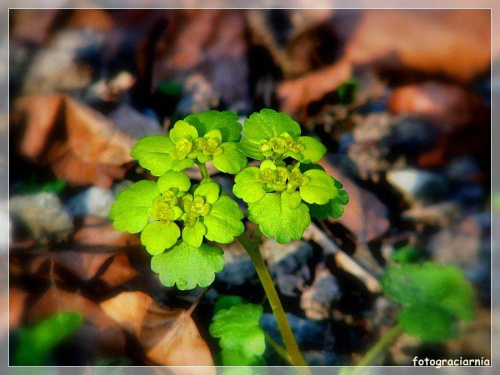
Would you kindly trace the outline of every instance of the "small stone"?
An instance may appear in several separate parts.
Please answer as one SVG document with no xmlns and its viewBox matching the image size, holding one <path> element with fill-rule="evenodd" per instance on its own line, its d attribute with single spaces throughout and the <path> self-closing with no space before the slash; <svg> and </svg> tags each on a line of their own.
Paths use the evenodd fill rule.
<svg viewBox="0 0 500 375">
<path fill-rule="evenodd" d="M 39 50 L 32 60 L 31 66 L 28 71 L 24 82 L 23 89 L 24 93 L 43 93 L 76 90 L 87 88 L 91 81 L 92 75 L 100 72 L 93 72 L 93 69 L 99 69 L 97 61 L 102 60 L 102 49 L 104 41 L 104 33 L 96 30 L 91 31 L 87 30 L 64 30 L 57 33 L 46 47 Z M 92 61 L 93 67 L 88 63 Z"/>
<path fill-rule="evenodd" d="M 261 250 L 263 257 L 266 261 L 270 272 L 276 280 L 279 291 L 284 295 L 290 297 L 297 297 L 299 292 L 302 288 L 306 281 L 310 279 L 311 275 L 307 263 L 308 259 L 312 256 L 312 246 L 308 243 L 304 241 L 294 241 L 283 245 L 278 243 L 273 239 L 266 239 L 262 245 Z"/>
<path fill-rule="evenodd" d="M 444 173 L 449 180 L 456 182 L 476 182 L 484 172 L 482 167 L 478 161 L 474 157 L 467 155 L 456 158 L 450 162 L 448 166 L 444 169 Z"/>
<path fill-rule="evenodd" d="M 337 366 L 341 365 L 341 360 L 337 354 L 331 351 L 323 350 L 324 351 L 310 350 L 312 351 L 307 351 L 303 353 L 305 360 L 309 366 Z"/>
<path fill-rule="evenodd" d="M 128 134 L 138 138 L 160 134 L 162 133 L 162 128 L 158 120 L 152 117 L 142 114 L 127 104 L 121 105 L 115 110 L 108 115 L 109 119 L 114 122 L 116 126 Z"/>
<path fill-rule="evenodd" d="M 261 246 L 262 257 L 265 259 L 272 273 L 277 268 L 286 268 L 287 271 L 292 272 L 297 269 L 300 265 L 305 264 L 312 255 L 312 246 L 308 243 L 304 241 L 292 241 L 287 244 L 278 244 L 275 240 L 270 238 L 265 240 Z"/>
<path fill-rule="evenodd" d="M 317 321 L 328 319 L 330 315 L 330 309 L 331 305 L 334 301 L 339 300 L 341 296 L 341 292 L 336 279 L 324 265 L 321 264 L 317 266 L 315 278 L 313 284 L 309 287 L 305 288 L 301 296 L 300 305 L 309 319 Z"/>
<path fill-rule="evenodd" d="M 225 264 L 223 270 L 216 274 L 217 281 L 224 283 L 229 287 L 240 286 L 248 282 L 254 282 L 256 278 L 256 272 L 252 262 L 249 256 L 239 242 L 236 241 L 228 245 L 219 245 L 224 251 Z"/>
<path fill-rule="evenodd" d="M 73 197 L 68 201 L 67 208 L 69 212 L 73 217 L 80 216 L 94 216 L 103 218 L 107 218 L 111 207 L 115 199 L 113 193 L 109 190 L 107 190 L 94 186 Z"/>
<path fill-rule="evenodd" d="M 319 346 L 325 344 L 325 334 L 326 330 L 324 326 L 315 322 L 305 319 L 300 318 L 288 312 L 286 315 L 296 340 L 299 345 L 303 344 L 306 345 L 314 345 Z M 277 342 L 281 344 L 282 340 L 274 315 L 270 313 L 265 313 L 261 318 L 260 323 L 261 327 Z"/>
<path fill-rule="evenodd" d="M 448 193 L 449 187 L 445 178 L 439 174 L 413 168 L 405 168 L 403 169 L 387 171 L 387 180 L 401 192 L 409 202 L 420 199 L 431 201 L 442 197 Z"/>
<path fill-rule="evenodd" d="M 489 212 L 484 212 L 471 215 L 462 220 L 456 228 L 444 228 L 435 235 L 428 245 L 428 249 L 436 262 L 455 265 L 464 270 L 467 276 L 472 280 L 482 285 L 478 290 L 481 297 L 489 298 L 489 291 L 491 276 L 491 224 Z"/>
<path fill-rule="evenodd" d="M 74 229 L 72 218 L 59 199 L 54 193 L 48 193 L 45 192 L 37 194 L 11 197 L 10 202 L 10 214 L 14 223 L 14 229 L 16 229 L 16 221 L 27 228 L 35 240 L 40 243 L 45 244 L 52 242 L 61 242 L 67 239 Z"/>
</svg>

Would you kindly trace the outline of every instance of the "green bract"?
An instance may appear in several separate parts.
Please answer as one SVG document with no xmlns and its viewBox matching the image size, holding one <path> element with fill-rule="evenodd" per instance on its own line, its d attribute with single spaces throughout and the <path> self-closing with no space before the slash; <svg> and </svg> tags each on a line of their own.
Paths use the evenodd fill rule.
<svg viewBox="0 0 500 375">
<path fill-rule="evenodd" d="M 189 193 L 191 186 L 188 176 L 182 172 L 168 171 L 156 181 L 140 181 L 120 193 L 110 211 L 110 216 L 114 221 L 115 228 L 132 233 L 142 232 L 140 238 L 147 251 L 155 256 L 152 261 L 152 269 L 160 274 L 160 280 L 167 286 L 177 285 L 179 289 L 193 289 L 196 285 L 207 286 L 214 280 L 214 273 L 221 271 L 224 263 L 222 252 L 219 248 L 203 244 L 203 238 L 222 243 L 229 243 L 244 231 L 243 214 L 237 203 L 227 196 L 220 196 L 220 185 L 210 180 L 204 181 Z M 178 242 L 181 233 L 183 242 Z M 165 249 L 173 248 L 164 254 Z"/>
<path fill-rule="evenodd" d="M 177 121 L 171 130 L 168 137 L 159 135 L 147 137 L 140 140 L 132 151 L 131 156 L 137 159 L 142 167 L 149 169 L 154 176 L 160 176 L 170 170 L 179 171 L 191 167 L 196 163 L 204 163 L 211 161 L 218 170 L 227 173 L 237 173 L 247 165 L 247 159 L 237 143 L 240 139 L 242 126 L 238 122 L 236 113 L 228 112 L 208 111 L 203 113 L 190 115 L 184 120 Z"/>
<path fill-rule="evenodd" d="M 176 221 L 183 222 L 182 239 L 191 246 L 196 247 L 200 246 L 204 238 L 221 243 L 230 243 L 245 230 L 241 220 L 244 216 L 237 203 L 227 196 L 220 196 L 220 185 L 210 180 L 202 183 L 191 194 L 187 192 L 190 188 L 191 184 L 188 176 L 182 172 L 168 171 L 156 181 L 140 181 L 120 193 L 110 211 L 110 215 L 116 229 L 136 233 L 141 231 L 141 241 L 152 255 L 156 255 L 173 246 L 177 241 L 182 233 Z"/>
<path fill-rule="evenodd" d="M 234 305 L 228 309 L 221 309 L 216 312 L 213 318 L 213 321 L 209 328 L 210 334 L 216 338 L 220 338 L 219 344 L 224 351 L 235 352 L 245 357 L 250 358 L 262 355 L 265 350 L 265 336 L 263 331 L 259 324 L 260 319 L 263 313 L 263 309 L 262 305 L 244 304 L 243 303 Z"/>
<path fill-rule="evenodd" d="M 173 248 L 163 253 L 153 256 L 151 263 L 151 267 L 153 271 L 159 273 L 161 282 L 165 285 L 170 287 L 176 285 L 178 289 L 183 290 L 193 289 L 197 286 L 204 287 L 208 286 L 215 280 L 215 273 L 219 272 L 223 269 L 224 263 L 223 251 L 219 247 L 202 244 L 198 247 L 193 247 L 184 242 L 179 242 Z"/>
<path fill-rule="evenodd" d="M 275 160 L 282 160 L 285 158 L 290 157 L 303 163 L 318 162 L 326 152 L 326 147 L 314 138 L 305 136 L 300 136 L 301 132 L 299 124 L 293 120 L 290 116 L 284 113 L 279 113 L 270 109 L 264 109 L 259 113 L 253 113 L 244 123 L 244 138 L 241 142 L 241 148 L 247 156 L 257 160 L 262 160 L 269 157 Z"/>
<path fill-rule="evenodd" d="M 293 239 L 301 238 L 305 228 L 309 225 L 311 216 L 308 205 L 320 205 L 335 206 L 339 197 L 339 190 L 334 179 L 321 169 L 311 168 L 302 172 L 300 164 L 286 166 L 282 163 L 266 160 L 261 163 L 260 168 L 254 167 L 246 168 L 236 176 L 233 191 L 235 195 L 248 203 L 248 209 L 249 219 L 259 224 L 262 231 L 265 235 L 276 238 L 279 243 L 285 243 Z M 326 207 L 323 211 L 328 215 L 333 209 Z M 342 197 L 339 201 L 344 202 L 346 198 Z"/>
<path fill-rule="evenodd" d="M 174 221 L 179 220 L 183 215 L 182 202 L 180 198 L 189 190 L 191 184 L 188 176 L 181 172 L 169 171 L 156 181 L 139 181 L 117 195 L 116 201 L 110 209 L 110 218 L 114 221 L 113 226 L 119 230 L 135 233 L 142 231 L 141 240 L 151 254 L 159 254 L 176 243 L 180 235 L 180 228 Z"/>
<path fill-rule="evenodd" d="M 438 341 L 453 337 L 457 334 L 457 324 L 460 319 L 469 320 L 473 318 L 473 292 L 472 287 L 460 270 L 454 267 L 430 263 L 422 264 L 405 264 L 399 268 L 393 267 L 388 269 L 382 280 L 382 285 L 385 293 L 389 296 L 402 304 L 402 309 L 397 317 L 406 333 L 420 337 L 425 341 Z"/>
<path fill-rule="evenodd" d="M 193 194 L 185 194 L 182 199 L 185 214 L 183 215 L 184 225 L 184 229 L 182 235 L 183 240 L 190 245 L 195 247 L 200 245 L 204 237 L 212 241 L 220 243 L 231 243 L 235 237 L 241 235 L 245 229 L 242 221 L 244 214 L 239 208 L 237 202 L 226 196 L 220 196 L 220 185 L 214 182 L 203 182 L 194 190 Z"/>
</svg>

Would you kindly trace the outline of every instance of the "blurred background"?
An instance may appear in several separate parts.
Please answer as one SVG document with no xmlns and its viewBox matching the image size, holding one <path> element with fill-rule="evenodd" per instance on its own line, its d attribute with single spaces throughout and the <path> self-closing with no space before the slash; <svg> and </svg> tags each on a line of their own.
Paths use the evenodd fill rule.
<svg viewBox="0 0 500 375">
<path fill-rule="evenodd" d="M 491 358 L 491 204 L 500 208 L 500 195 L 491 193 L 491 19 L 489 10 L 157 10 L 52 9 L 48 10 L 11 10 L 9 20 L 10 160 L 9 197 L 9 332 L 0 331 L 1 341 L 11 337 L 11 361 L 16 358 L 16 340 L 33 324 L 62 311 L 77 311 L 82 317 L 69 338 L 42 357 L 52 365 L 211 365 L 219 346 L 207 333 L 217 295 L 234 294 L 260 304 L 264 297 L 249 259 L 238 245 L 225 246 L 226 265 L 210 289 L 184 292 L 162 287 L 149 267 L 149 256 L 141 247 L 137 236 L 116 232 L 106 217 L 116 194 L 133 182 L 150 176 L 132 160 L 128 153 L 140 137 L 168 132 L 169 126 L 190 113 L 212 109 L 236 111 L 242 119 L 264 107 L 287 112 L 302 125 L 303 132 L 319 137 L 329 149 L 321 163 L 331 175 L 343 182 L 351 200 L 339 221 L 315 221 L 302 240 L 284 246 L 267 239 L 262 249 L 306 358 L 313 366 L 351 365 L 394 324 L 397 304 L 380 296 L 379 276 L 402 256 L 460 266 L 476 289 L 476 319 L 463 327 L 461 337 L 435 346 L 403 335 L 377 365 L 412 365 L 413 356 L 443 358 Z M 261 323 L 271 336 L 278 334 L 269 310 Z M 269 365 L 283 365 L 271 350 L 265 355 Z M 230 189 L 232 181 L 218 175 L 217 180 Z"/>
</svg>

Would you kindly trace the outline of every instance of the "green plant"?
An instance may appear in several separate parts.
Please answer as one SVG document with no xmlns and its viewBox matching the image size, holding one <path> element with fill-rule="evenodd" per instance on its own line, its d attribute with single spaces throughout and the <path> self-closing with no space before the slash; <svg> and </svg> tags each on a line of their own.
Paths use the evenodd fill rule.
<svg viewBox="0 0 500 375">
<path fill-rule="evenodd" d="M 52 360 L 52 351 L 61 343 L 72 335 L 79 327 L 82 321 L 82 317 L 79 313 L 73 312 L 63 312 L 52 315 L 29 328 L 21 328 L 16 334 L 15 344 L 13 350 L 12 360 L 10 364 L 14 366 L 37 366 L 50 365 Z"/>
<path fill-rule="evenodd" d="M 306 366 L 291 329 L 272 279 L 260 251 L 262 235 L 274 238 L 280 244 L 300 239 L 313 218 L 340 218 L 350 198 L 341 183 L 328 175 L 318 163 L 327 150 L 316 138 L 301 135 L 300 125 L 287 115 L 268 109 L 252 114 L 241 126 L 235 113 L 212 111 L 191 115 L 175 123 L 168 136 L 154 136 L 141 139 L 131 153 L 158 180 L 140 180 L 118 195 L 109 213 L 116 229 L 140 234 L 141 241 L 152 257 L 151 266 L 164 285 L 183 290 L 209 286 L 224 266 L 223 252 L 217 245 L 239 241 L 251 258 L 274 315 L 284 343 L 284 348 L 272 341 L 258 325 L 263 306 L 248 304 L 237 296 L 218 300 L 210 333 L 218 339 L 222 349 L 219 362 L 225 365 L 262 365 L 266 341 L 286 361 L 295 366 Z M 370 350 L 360 363 L 366 365 L 403 331 L 429 341 L 446 339 L 457 334 L 457 323 L 472 317 L 472 289 L 458 269 L 427 263 L 418 265 L 418 253 L 409 246 L 393 258 L 402 266 L 389 268 L 382 280 L 384 293 L 402 304 L 398 319 L 399 323 Z M 248 220 L 258 224 L 251 236 L 245 230 L 243 209 L 209 175 L 207 166 L 209 162 L 220 172 L 235 175 L 232 193 L 246 203 Z M 193 184 L 184 169 L 197 166 L 202 181 Z M 249 167 L 247 157 L 254 160 Z"/>
<path fill-rule="evenodd" d="M 420 338 L 424 342 L 437 342 L 456 337 L 459 332 L 458 326 L 461 321 L 470 321 L 474 315 L 474 309 L 473 288 L 459 269 L 453 266 L 446 266 L 430 262 L 423 263 L 406 263 L 398 267 L 389 267 L 381 280 L 383 291 L 386 296 L 400 303 L 401 306 L 397 316 L 398 323 L 384 335 L 380 339 L 365 355 L 356 365 L 361 366 L 367 366 L 391 343 L 403 333 Z M 363 369 L 359 367 L 348 373 L 352 375 L 360 373 Z"/>
<path fill-rule="evenodd" d="M 312 217 L 322 218 L 339 217 L 348 201 L 348 195 L 342 188 L 342 184 L 326 173 L 322 167 L 314 163 L 320 160 L 327 150 L 316 138 L 301 135 L 300 125 L 286 114 L 265 109 L 258 113 L 253 113 L 241 126 L 235 113 L 212 111 L 187 116 L 184 120 L 177 121 L 167 136 L 152 136 L 141 139 L 131 153 L 140 165 L 159 177 L 157 181 L 145 180 L 137 182 L 118 195 L 109 213 L 116 229 L 133 233 L 141 233 L 140 238 L 147 251 L 153 256 L 151 266 L 160 276 L 160 281 L 168 287 L 176 285 L 179 289 L 191 289 L 197 286 L 206 287 L 214 281 L 215 273 L 220 272 L 224 265 L 223 251 L 214 244 L 227 244 L 237 239 L 245 248 L 253 261 L 279 326 L 286 349 L 286 356 L 293 365 L 305 365 L 290 328 L 273 283 L 259 250 L 262 234 L 284 243 L 301 238 Z M 262 308 L 254 305 L 237 305 L 228 311 L 222 310 L 216 316 L 211 332 L 221 339 L 225 361 L 234 363 L 237 356 L 248 358 L 248 353 L 230 348 L 245 339 L 241 336 L 232 336 L 219 327 L 228 327 L 224 322 L 228 316 L 237 321 L 240 315 L 246 315 L 243 325 L 251 315 L 255 338 L 251 345 L 245 347 L 258 357 L 263 351 L 265 345 L 259 330 L 257 317 Z M 245 233 L 244 214 L 236 201 L 222 191 L 220 185 L 209 176 L 207 166 L 208 161 L 220 172 L 235 175 L 234 195 L 248 204 L 248 219 L 259 225 L 251 238 Z M 201 183 L 193 184 L 183 170 L 197 165 L 201 176 Z M 248 166 L 248 158 L 256 160 L 260 165 Z"/>
</svg>

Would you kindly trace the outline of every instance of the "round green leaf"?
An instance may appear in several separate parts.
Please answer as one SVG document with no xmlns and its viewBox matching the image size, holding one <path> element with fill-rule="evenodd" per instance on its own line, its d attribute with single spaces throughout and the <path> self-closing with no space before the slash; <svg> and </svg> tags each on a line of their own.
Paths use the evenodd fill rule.
<svg viewBox="0 0 500 375">
<path fill-rule="evenodd" d="M 160 195 L 155 181 L 147 181 L 143 180 L 136 183 L 121 192 L 117 195 L 116 200 L 110 210 L 110 217 L 113 221 L 113 225 L 117 230 L 126 231 L 130 233 L 137 233 L 143 230 L 148 223 L 150 212 L 149 212 L 152 207 L 154 199 Z"/>
<path fill-rule="evenodd" d="M 236 237 L 242 234 L 245 228 L 242 221 L 244 215 L 235 201 L 226 196 L 222 196 L 218 201 L 213 204 L 210 213 L 204 217 L 204 223 L 207 228 L 206 239 L 220 243 L 231 243 L 234 239 Z"/>
<path fill-rule="evenodd" d="M 457 321 L 452 314 L 445 310 L 435 306 L 415 305 L 403 308 L 398 315 L 398 320 L 401 324 L 403 331 L 412 336 L 416 336 L 427 342 L 435 342 L 452 338 L 457 336 L 458 332 L 457 325 Z"/>
<path fill-rule="evenodd" d="M 220 338 L 219 345 L 225 350 L 229 350 L 236 351 L 246 357 L 250 357 L 262 355 L 265 350 L 265 336 L 263 331 L 259 324 L 260 319 L 263 313 L 263 308 L 261 305 L 247 304 L 240 304 L 227 309 L 220 310 L 214 315 L 212 324 L 209 327 L 210 334 L 216 338 Z"/>
<path fill-rule="evenodd" d="M 205 181 L 207 182 L 203 182 L 195 189 L 194 194 L 196 196 L 200 196 L 205 198 L 206 202 L 212 204 L 218 200 L 220 193 L 221 189 L 219 184 L 215 182 L 211 181 Z"/>
<path fill-rule="evenodd" d="M 254 356 L 248 357 L 241 354 L 240 351 L 231 350 L 227 350 L 223 349 L 220 354 L 220 361 L 222 366 L 227 366 L 228 368 L 224 370 L 224 375 L 257 375 L 254 370 L 256 366 L 260 366 L 258 375 L 264 375 L 263 366 L 267 366 L 265 360 L 262 356 Z M 252 366 L 253 368 L 249 367 Z"/>
<path fill-rule="evenodd" d="M 283 133 L 287 133 L 293 137 L 299 136 L 301 132 L 300 125 L 295 121 L 286 113 L 279 113 L 271 109 L 263 109 L 258 113 L 252 114 L 244 123 L 244 135 L 246 139 L 255 143 L 260 143 L 260 140 L 264 139 L 268 139 L 281 136 Z"/>
<path fill-rule="evenodd" d="M 241 150 L 242 150 L 245 155 L 256 160 L 264 160 L 265 156 L 261 153 L 259 149 L 260 143 L 256 143 L 251 141 L 251 140 L 246 139 L 242 139 L 239 145 Z"/>
<path fill-rule="evenodd" d="M 290 154 L 290 156 L 297 160 L 298 160 L 302 163 L 306 163 L 317 162 L 323 157 L 327 150 L 325 146 L 320 142 L 314 138 L 308 136 L 298 137 L 298 142 L 306 148 L 303 151 L 297 154 Z"/>
<path fill-rule="evenodd" d="M 337 219 L 342 216 L 344 211 L 344 207 L 349 201 L 349 196 L 345 190 L 339 190 L 339 196 L 329 201 L 325 205 L 311 204 L 309 205 L 310 211 L 311 216 L 317 218 L 325 220 L 330 217 L 330 218 Z"/>
<path fill-rule="evenodd" d="M 150 170 L 152 175 L 159 176 L 165 173 L 166 171 L 171 169 L 172 159 L 169 154 L 175 147 L 172 141 L 167 137 L 159 135 L 142 138 L 137 144 L 131 152 L 131 156 L 139 161 L 139 164 L 144 168 Z"/>
<path fill-rule="evenodd" d="M 334 179 L 323 171 L 315 169 L 312 169 L 305 172 L 304 175 L 310 178 L 310 182 L 308 184 L 300 186 L 300 195 L 302 199 L 308 203 L 315 204 L 326 204 L 331 199 L 337 197 L 339 193 L 334 183 Z"/>
<path fill-rule="evenodd" d="M 172 188 L 175 188 L 179 190 L 177 196 L 180 196 L 190 189 L 191 183 L 189 177 L 184 173 L 176 171 L 168 171 L 160 177 L 157 182 L 158 190 L 163 193 L 163 192 L 167 191 Z"/>
<path fill-rule="evenodd" d="M 177 241 L 180 235 L 180 230 L 177 224 L 173 222 L 167 223 L 159 221 L 148 223 L 140 235 L 141 242 L 146 248 L 146 249 L 150 254 L 155 255 L 162 253 L 166 249 L 172 247 Z"/>
<path fill-rule="evenodd" d="M 204 135 L 205 138 L 210 138 L 215 139 L 219 142 L 222 142 L 222 135 L 220 131 L 216 129 L 212 129 L 214 130 L 211 130 Z"/>
<path fill-rule="evenodd" d="M 218 130 L 222 133 L 222 142 L 238 142 L 241 138 L 242 125 L 238 121 L 238 116 L 236 113 L 227 111 L 220 112 L 215 110 L 208 111 L 196 114 L 192 114 L 186 117 L 185 120 L 196 128 L 200 136 L 204 136 L 212 130 Z"/>
<path fill-rule="evenodd" d="M 182 232 L 182 238 L 185 242 L 191 246 L 195 247 L 199 247 L 202 243 L 202 242 L 207 230 L 206 226 L 198 219 L 193 226 L 185 226 Z"/>
<path fill-rule="evenodd" d="M 180 120 L 175 123 L 174 127 L 170 130 L 169 134 L 170 138 L 174 143 L 184 138 L 190 140 L 198 137 L 198 132 L 195 127 L 191 125 L 187 122 L 182 120 Z"/>
<path fill-rule="evenodd" d="M 247 159 L 245 155 L 239 148 L 237 144 L 233 142 L 227 142 L 220 145 L 223 150 L 223 153 L 219 155 L 214 155 L 212 162 L 215 168 L 225 173 L 235 174 L 239 172 L 247 166 Z"/>
<path fill-rule="evenodd" d="M 194 165 L 194 160 L 189 158 L 187 158 L 180 160 L 172 159 L 169 170 L 170 169 L 176 171 L 181 171 L 185 169 L 190 168 Z"/>
<path fill-rule="evenodd" d="M 277 242 L 282 244 L 290 242 L 293 239 L 300 239 L 305 229 L 310 223 L 309 208 L 303 203 L 294 208 L 286 204 L 282 204 L 281 194 L 277 193 L 267 193 L 263 199 L 257 202 L 249 203 L 248 208 L 249 219 L 259 225 L 261 230 L 266 236 L 275 238 Z"/>
<path fill-rule="evenodd" d="M 298 207 L 301 203 L 302 200 L 299 192 L 297 191 L 293 192 L 285 191 L 281 194 L 282 204 L 291 207 L 289 208 L 294 208 Z"/>
<path fill-rule="evenodd" d="M 171 249 L 152 258 L 151 267 L 153 271 L 159 273 L 160 280 L 165 286 L 170 287 L 176 285 L 179 290 L 189 290 L 194 288 L 198 285 L 201 287 L 207 287 L 214 281 L 216 272 L 220 272 L 223 268 L 224 264 L 224 259 L 223 252 L 219 247 L 203 244 L 199 247 L 193 247 L 184 242 L 178 242 L 178 244 Z"/>
<path fill-rule="evenodd" d="M 235 184 L 233 187 L 233 193 L 238 197 L 244 200 L 245 202 L 250 203 L 256 202 L 260 200 L 265 196 L 266 192 L 263 188 L 263 183 L 257 181 L 257 176 L 260 172 L 259 168 L 255 167 L 250 167 L 243 170 L 235 176 Z"/>
</svg>

